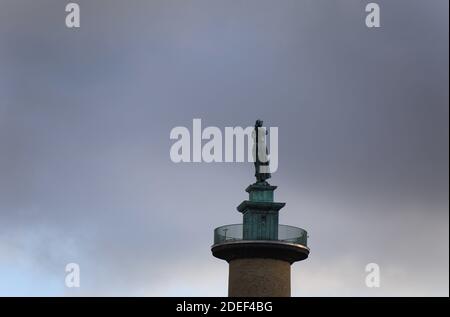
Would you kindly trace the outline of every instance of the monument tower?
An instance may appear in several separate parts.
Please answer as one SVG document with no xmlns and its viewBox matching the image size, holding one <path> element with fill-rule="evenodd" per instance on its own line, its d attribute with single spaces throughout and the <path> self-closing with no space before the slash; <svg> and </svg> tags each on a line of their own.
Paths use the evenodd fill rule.
<svg viewBox="0 0 450 317">
<path fill-rule="evenodd" d="M 243 224 L 235 224 L 218 227 L 214 231 L 214 243 L 211 248 L 213 256 L 228 261 L 229 267 L 228 296 L 233 297 L 289 297 L 291 293 L 291 264 L 308 258 L 309 250 L 307 246 L 307 232 L 300 228 L 279 224 L 279 213 L 286 203 L 274 202 L 274 192 L 277 186 L 270 185 L 267 181 L 271 176 L 269 169 L 265 139 L 267 133 L 261 120 L 257 120 L 253 134 L 253 152 L 256 182 L 247 187 L 246 191 L 249 195 L 249 199 L 242 202 L 236 209 L 243 215 Z"/>
</svg>

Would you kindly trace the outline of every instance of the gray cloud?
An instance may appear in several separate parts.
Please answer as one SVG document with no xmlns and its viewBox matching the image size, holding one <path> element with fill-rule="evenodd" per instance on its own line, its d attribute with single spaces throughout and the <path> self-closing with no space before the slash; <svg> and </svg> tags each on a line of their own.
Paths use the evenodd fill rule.
<svg viewBox="0 0 450 317">
<path fill-rule="evenodd" d="M 8 294 L 13 282 L 16 294 L 97 295 L 226 295 L 227 266 L 211 256 L 212 231 L 215 226 L 242 221 L 235 208 L 245 197 L 244 189 L 252 180 L 252 164 L 174 164 L 169 160 L 170 130 L 176 126 L 191 126 L 193 118 L 202 118 L 204 126 L 249 126 L 257 117 L 280 129 L 280 166 L 272 181 L 278 186 L 277 199 L 287 202 L 281 221 L 306 228 L 311 233 L 311 258 L 293 267 L 294 295 L 448 295 L 448 1 L 378 1 L 382 9 L 382 28 L 369 31 L 364 24 L 364 1 L 129 1 L 78 1 L 82 9 L 82 27 L 77 31 L 64 28 L 64 1 L 2 1 L 0 5 L 0 277 L 0 294 Z M 82 269 L 82 286 L 77 292 L 63 288 L 65 263 L 79 262 Z M 382 288 L 375 290 L 364 287 L 364 265 L 377 261 L 382 268 Z"/>
</svg>

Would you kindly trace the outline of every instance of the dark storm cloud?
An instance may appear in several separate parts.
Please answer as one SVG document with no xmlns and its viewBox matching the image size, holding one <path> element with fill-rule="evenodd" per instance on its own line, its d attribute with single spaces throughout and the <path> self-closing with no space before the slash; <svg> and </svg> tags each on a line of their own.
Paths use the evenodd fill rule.
<svg viewBox="0 0 450 317">
<path fill-rule="evenodd" d="M 2 261 L 0 279 L 17 267 L 50 283 L 32 291 L 78 295 L 57 285 L 66 262 L 80 262 L 83 274 L 81 294 L 226 294 L 226 265 L 212 258 L 209 252 L 214 226 L 241 221 L 234 207 L 245 198 L 244 188 L 252 181 L 251 164 L 173 164 L 169 157 L 169 132 L 174 126 L 191 126 L 193 118 L 202 118 L 204 126 L 247 126 L 260 117 L 269 125 L 280 127 L 280 166 L 272 181 L 279 186 L 277 199 L 288 202 L 281 221 L 309 229 L 311 238 L 312 257 L 298 265 L 293 275 L 294 289 L 300 295 L 389 295 L 448 294 L 448 1 L 378 1 L 382 9 L 382 28 L 371 31 L 364 26 L 364 1 L 127 1 L 97 1 L 79 1 L 82 10 L 81 29 L 71 31 L 64 26 L 64 1 L 2 1 L 0 7 L 0 211 Z M 372 261 L 381 264 L 384 286 L 376 293 L 364 287 L 364 265 Z M 30 292 L 29 280 L 20 279 L 18 294 Z M 417 258 L 417 249 L 427 249 L 427 257 Z"/>
</svg>

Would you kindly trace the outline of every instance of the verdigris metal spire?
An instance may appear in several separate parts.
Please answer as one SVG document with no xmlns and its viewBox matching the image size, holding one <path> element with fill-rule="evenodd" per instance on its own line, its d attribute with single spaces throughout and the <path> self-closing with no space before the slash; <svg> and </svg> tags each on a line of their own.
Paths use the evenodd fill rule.
<svg viewBox="0 0 450 317">
<path fill-rule="evenodd" d="M 268 154 L 265 141 L 266 133 L 261 120 L 257 120 L 253 132 L 254 144 L 253 150 L 256 182 L 248 186 L 246 191 L 249 195 L 249 199 L 242 202 L 236 209 L 243 215 L 243 223 L 223 226 L 215 229 L 214 234 L 214 244 L 211 249 L 214 256 L 229 262 L 229 296 L 237 297 L 268 296 L 290 296 L 291 291 L 290 282 L 290 269 L 292 263 L 306 259 L 310 251 L 307 245 L 307 232 L 300 228 L 279 224 L 279 212 L 286 204 L 274 201 L 274 192 L 277 187 L 270 185 L 267 181 L 270 176 Z"/>
</svg>

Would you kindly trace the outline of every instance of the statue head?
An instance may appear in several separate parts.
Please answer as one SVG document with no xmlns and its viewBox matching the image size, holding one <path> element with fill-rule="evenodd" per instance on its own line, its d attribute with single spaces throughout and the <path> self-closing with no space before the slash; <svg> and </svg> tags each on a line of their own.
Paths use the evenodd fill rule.
<svg viewBox="0 0 450 317">
<path fill-rule="evenodd" d="M 263 125 L 263 121 L 258 119 L 257 121 L 256 119 L 255 127 L 262 127 Z"/>
</svg>

